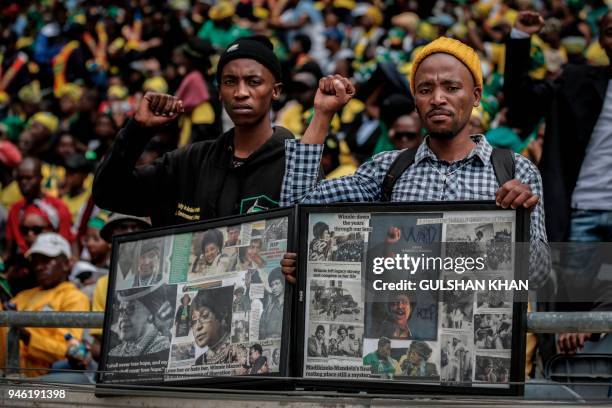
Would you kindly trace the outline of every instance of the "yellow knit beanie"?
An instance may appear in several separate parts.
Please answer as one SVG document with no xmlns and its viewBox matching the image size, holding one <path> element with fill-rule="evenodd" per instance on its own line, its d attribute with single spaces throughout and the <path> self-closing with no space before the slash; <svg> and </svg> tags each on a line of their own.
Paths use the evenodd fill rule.
<svg viewBox="0 0 612 408">
<path fill-rule="evenodd" d="M 481 67 L 481 63 L 478 55 L 472 48 L 457 40 L 446 37 L 441 37 L 431 42 L 421 49 L 414 59 L 412 66 L 410 78 L 410 87 L 414 96 L 415 94 L 414 77 L 420 63 L 429 56 L 436 53 L 444 53 L 452 55 L 463 63 L 470 71 L 474 79 L 476 86 L 483 87 L 483 81 Z"/>
<path fill-rule="evenodd" d="M 59 119 L 54 115 L 48 112 L 38 112 L 30 118 L 28 123 L 31 125 L 34 122 L 38 122 L 50 132 L 53 133 L 57 132 L 59 125 Z"/>
</svg>

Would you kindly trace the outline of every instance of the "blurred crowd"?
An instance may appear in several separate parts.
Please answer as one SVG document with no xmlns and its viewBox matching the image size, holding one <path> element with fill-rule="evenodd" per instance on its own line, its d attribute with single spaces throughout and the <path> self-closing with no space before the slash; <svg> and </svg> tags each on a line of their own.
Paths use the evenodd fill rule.
<svg viewBox="0 0 612 408">
<path fill-rule="evenodd" d="M 4 1 L 0 1 L 0 238 L 3 274 L 0 284 L 0 296 L 4 302 L 38 287 L 58 289 L 68 277 L 80 291 L 71 295 L 79 301 L 57 306 L 62 310 L 87 310 L 95 300 L 95 292 L 106 294 L 97 281 L 108 273 L 113 231 L 147 227 L 147 220 L 110 214 L 96 207 L 91 198 L 92 174 L 146 91 L 173 94 L 183 101 L 185 111 L 174 124 L 156 132 L 138 162 L 143 165 L 178 147 L 216 137 L 231 125 L 219 102 L 215 73 L 219 55 L 234 39 L 258 33 L 269 38 L 281 63 L 284 88 L 281 99 L 273 104 L 273 122 L 300 136 L 313 116 L 313 102 L 320 77 L 337 73 L 351 79 L 358 93 L 331 122 L 322 162 L 324 174 L 330 178 L 352 173 L 358 165 L 378 152 L 414 147 L 425 137 L 407 82 L 412 60 L 420 48 L 442 35 L 456 38 L 475 48 L 481 57 L 484 82 L 482 104 L 472 112 L 472 132 L 485 134 L 491 145 L 509 148 L 538 163 L 541 158 L 545 123 L 542 117 L 536 127 L 515 128 L 508 122 L 503 90 L 507 38 L 521 10 L 537 10 L 546 18 L 542 31 L 531 40 L 529 75 L 534 79 L 557 79 L 567 63 L 608 66 L 608 58 L 598 41 L 598 21 L 609 9 L 605 0 L 456 0 L 450 1 L 260 0 L 221 1 L 184 0 Z M 47 367 L 64 355 L 31 350 L 32 366 Z M 30 294 L 8 304 L 20 310 L 35 310 L 36 296 Z M 48 269 L 36 255 L 67 257 L 78 262 L 56 262 Z M 27 343 L 52 341 L 23 333 Z M 57 283 L 40 271 L 55 270 Z"/>
</svg>

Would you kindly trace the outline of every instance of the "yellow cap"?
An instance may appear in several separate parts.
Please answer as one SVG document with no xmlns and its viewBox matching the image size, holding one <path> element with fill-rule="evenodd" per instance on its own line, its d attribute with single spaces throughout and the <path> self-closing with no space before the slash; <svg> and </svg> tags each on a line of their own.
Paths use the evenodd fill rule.
<svg viewBox="0 0 612 408">
<path fill-rule="evenodd" d="M 151 91 L 160 93 L 164 93 L 164 94 L 168 92 L 168 85 L 165 79 L 161 76 L 157 76 L 148 79 L 144 81 L 143 88 L 144 91 Z"/>
<path fill-rule="evenodd" d="M 35 104 L 40 103 L 42 99 L 39 81 L 35 80 L 29 84 L 22 87 L 18 92 L 18 98 L 22 101 L 26 103 L 30 103 Z"/>
<path fill-rule="evenodd" d="M 28 47 L 32 45 L 34 41 L 32 37 L 21 37 L 16 41 L 15 46 L 15 48 L 19 50 Z"/>
<path fill-rule="evenodd" d="M 209 11 L 209 15 L 210 19 L 218 21 L 219 20 L 223 20 L 230 17 L 234 15 L 235 11 L 235 5 L 229 1 L 222 1 L 212 6 Z"/>
<path fill-rule="evenodd" d="M 420 52 L 416 55 L 411 69 L 410 82 L 411 91 L 415 96 L 415 89 L 414 82 L 415 74 L 421 62 L 429 56 L 436 53 L 444 53 L 452 55 L 463 63 L 471 71 L 476 86 L 482 87 L 483 83 L 480 59 L 477 53 L 470 47 L 457 40 L 446 37 L 439 37 L 439 38 L 423 47 Z"/>
<path fill-rule="evenodd" d="M 83 91 L 82 87 L 76 84 L 72 83 L 66 83 L 57 90 L 56 97 L 59 98 L 66 96 L 75 101 L 79 101 L 82 95 Z"/>
<path fill-rule="evenodd" d="M 367 16 L 371 19 L 373 24 L 376 26 L 381 26 L 383 23 L 384 18 L 382 12 L 375 6 L 369 6 L 365 14 Z"/>
<path fill-rule="evenodd" d="M 108 97 L 113 97 L 117 99 L 125 99 L 128 95 L 128 90 L 126 87 L 119 85 L 113 85 L 108 88 L 108 89 L 107 93 Z"/>
<path fill-rule="evenodd" d="M 31 117 L 28 124 L 32 124 L 33 122 L 37 122 L 46 128 L 52 133 L 54 133 L 58 130 L 59 122 L 58 118 L 54 115 L 48 112 L 38 112 Z"/>
<path fill-rule="evenodd" d="M 427 40 L 432 41 L 436 38 L 437 34 L 437 31 L 435 27 L 431 24 L 425 21 L 420 21 L 417 27 L 417 36 L 420 38 Z"/>
</svg>

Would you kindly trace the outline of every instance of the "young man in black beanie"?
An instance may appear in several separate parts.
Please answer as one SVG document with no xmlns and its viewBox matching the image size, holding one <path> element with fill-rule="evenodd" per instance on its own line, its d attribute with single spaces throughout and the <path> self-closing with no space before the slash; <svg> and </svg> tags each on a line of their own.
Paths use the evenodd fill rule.
<svg viewBox="0 0 612 408">
<path fill-rule="evenodd" d="M 270 105 L 281 96 L 281 66 L 273 51 L 269 40 L 261 36 L 237 39 L 222 53 L 217 69 L 220 98 L 235 127 L 211 142 L 198 142 L 167 154 L 150 165 L 135 168 L 135 164 L 156 129 L 176 119 L 182 111 L 182 102 L 174 96 L 148 92 L 141 101 L 133 118 L 118 134 L 110 151 L 98 168 L 93 187 L 93 199 L 99 207 L 118 212 L 140 216 L 150 216 L 154 226 L 162 226 L 270 209 L 278 206 L 285 164 L 284 141 L 294 137 L 288 130 L 281 127 L 272 127 L 270 117 Z"/>
</svg>

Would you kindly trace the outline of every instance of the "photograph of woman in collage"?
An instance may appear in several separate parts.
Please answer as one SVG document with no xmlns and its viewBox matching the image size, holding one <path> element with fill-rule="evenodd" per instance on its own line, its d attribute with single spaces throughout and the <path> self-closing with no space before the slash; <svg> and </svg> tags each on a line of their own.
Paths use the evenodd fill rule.
<svg viewBox="0 0 612 408">
<path fill-rule="evenodd" d="M 176 353 L 176 359 L 170 361 L 168 372 L 174 375 L 180 374 L 183 367 L 202 375 L 246 375 L 278 372 L 280 363 L 280 351 L 285 301 L 285 282 L 279 264 L 286 249 L 288 220 L 283 218 L 259 221 L 210 229 L 193 233 L 191 241 L 191 250 L 185 282 L 178 285 L 179 291 L 176 297 L 172 344 L 177 346 L 177 350 L 193 350 L 193 353 Z"/>
</svg>

